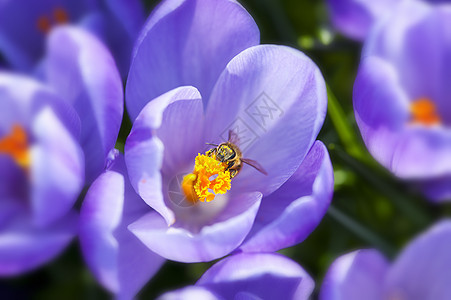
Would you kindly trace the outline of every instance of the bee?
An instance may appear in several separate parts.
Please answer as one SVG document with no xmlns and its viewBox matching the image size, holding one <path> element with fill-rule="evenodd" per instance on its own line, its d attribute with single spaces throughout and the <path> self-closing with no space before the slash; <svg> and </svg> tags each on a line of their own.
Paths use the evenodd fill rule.
<svg viewBox="0 0 451 300">
<path fill-rule="evenodd" d="M 206 143 L 209 145 L 216 147 L 211 149 L 206 153 L 207 156 L 212 157 L 219 161 L 227 164 L 226 171 L 228 170 L 230 173 L 230 177 L 231 179 L 237 175 L 241 170 L 244 163 L 254 168 L 258 171 L 268 176 L 268 174 L 261 165 L 257 162 L 251 159 L 246 158 L 242 158 L 242 153 L 237 145 L 239 141 L 237 134 L 233 131 L 229 129 L 228 141 L 220 144 Z"/>
</svg>

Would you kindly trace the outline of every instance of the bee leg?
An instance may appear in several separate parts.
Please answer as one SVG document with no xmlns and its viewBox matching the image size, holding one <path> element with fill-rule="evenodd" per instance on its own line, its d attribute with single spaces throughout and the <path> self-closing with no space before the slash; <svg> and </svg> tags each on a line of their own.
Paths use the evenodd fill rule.
<svg viewBox="0 0 451 300">
<path fill-rule="evenodd" d="M 237 170 L 233 169 L 228 171 L 230 171 L 230 177 L 231 179 L 236 176 L 237 172 Z"/>
<path fill-rule="evenodd" d="M 206 153 L 206 155 L 210 157 L 215 156 L 216 156 L 216 148 L 215 148 L 208 150 Z"/>
</svg>

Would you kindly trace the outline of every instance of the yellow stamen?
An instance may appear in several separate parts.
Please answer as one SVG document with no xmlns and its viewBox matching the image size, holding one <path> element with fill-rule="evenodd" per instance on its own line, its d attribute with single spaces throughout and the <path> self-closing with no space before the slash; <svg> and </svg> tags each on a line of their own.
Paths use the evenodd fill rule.
<svg viewBox="0 0 451 300">
<path fill-rule="evenodd" d="M 203 201 L 210 202 L 219 194 L 225 194 L 231 187 L 231 183 L 230 172 L 226 170 L 227 165 L 218 161 L 214 157 L 210 157 L 206 155 L 198 154 L 195 160 L 195 164 L 193 172 L 184 177 L 181 186 L 184 193 L 187 199 L 192 202 Z"/>
<path fill-rule="evenodd" d="M 21 167 L 26 171 L 27 171 L 30 165 L 30 157 L 28 141 L 27 134 L 24 129 L 24 128 L 17 124 L 13 126 L 10 134 L 0 139 L 0 154 L 4 154 L 8 155 Z"/>
<path fill-rule="evenodd" d="M 441 119 L 437 112 L 435 103 L 427 98 L 421 98 L 416 100 L 411 103 L 411 116 L 412 114 L 411 122 L 415 124 L 420 124 L 428 126 L 434 125 L 441 124 Z"/>
</svg>

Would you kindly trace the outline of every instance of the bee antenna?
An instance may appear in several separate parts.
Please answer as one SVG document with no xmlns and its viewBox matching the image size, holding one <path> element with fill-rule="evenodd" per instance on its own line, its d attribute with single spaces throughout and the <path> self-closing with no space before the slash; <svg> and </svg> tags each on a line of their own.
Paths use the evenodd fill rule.
<svg viewBox="0 0 451 300">
<path fill-rule="evenodd" d="M 206 143 L 206 145 L 209 145 L 217 147 L 218 145 L 219 144 L 210 143 Z"/>
</svg>

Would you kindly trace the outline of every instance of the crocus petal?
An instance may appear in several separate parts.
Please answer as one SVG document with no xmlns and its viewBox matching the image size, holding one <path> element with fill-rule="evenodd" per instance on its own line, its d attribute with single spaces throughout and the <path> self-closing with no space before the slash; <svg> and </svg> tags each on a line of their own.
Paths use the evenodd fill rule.
<svg viewBox="0 0 451 300">
<path fill-rule="evenodd" d="M 157 298 L 157 300 L 187 300 L 191 299 L 202 300 L 219 300 L 223 299 L 206 288 L 199 286 L 190 286 L 174 291 L 168 292 L 164 294 Z"/>
<path fill-rule="evenodd" d="M 445 176 L 439 178 L 428 180 L 421 183 L 422 189 L 426 196 L 432 201 L 437 202 L 451 201 L 451 176 Z"/>
<path fill-rule="evenodd" d="M 451 38 L 449 32 L 451 24 L 451 6 L 432 6 L 420 1 L 404 1 L 393 17 L 387 19 L 382 22 L 371 36 L 364 50 L 364 56 L 376 56 L 392 64 L 398 73 L 399 81 L 408 95 L 410 100 L 414 100 L 425 97 L 429 98 L 438 106 L 438 110 L 445 124 L 451 122 L 451 106 L 448 100 L 451 88 L 448 82 L 451 75 L 451 55 L 449 50 L 451 46 Z"/>
<path fill-rule="evenodd" d="M 173 226 L 168 226 L 162 217 L 156 213 L 149 213 L 128 227 L 145 245 L 158 254 L 168 259 L 184 262 L 202 262 L 214 260 L 228 254 L 241 244 L 251 228 L 258 210 L 261 198 L 261 193 L 249 193 L 234 196 L 237 197 L 232 200 L 235 204 L 242 203 L 241 207 L 238 205 L 228 205 L 225 210 L 215 221 L 208 225 L 203 226 L 198 233 L 193 233 L 183 227 L 178 227 L 177 223 Z"/>
<path fill-rule="evenodd" d="M 363 57 L 374 55 L 381 57 L 391 58 L 390 60 L 401 62 L 402 60 L 402 53 L 405 40 L 402 38 L 406 29 L 423 18 L 430 12 L 430 6 L 424 1 L 401 1 L 399 5 L 394 9 L 392 6 L 392 15 L 386 18 L 378 24 L 373 33 L 370 35 L 365 43 L 362 54 Z M 389 25 L 387 28 L 385 24 Z"/>
<path fill-rule="evenodd" d="M 154 11 L 147 21 L 136 44 L 127 84 L 126 93 L 127 108 L 133 120 L 148 101 L 178 86 L 191 85 L 199 89 L 206 104 L 213 87 L 222 70 L 231 59 L 243 50 L 259 43 L 259 33 L 258 28 L 252 18 L 240 4 L 232 0 L 211 1 L 207 0 L 168 0 L 162 2 Z"/>
<path fill-rule="evenodd" d="M 71 208 L 75 202 L 84 182 L 84 163 L 82 151 L 78 144 L 57 118 L 50 108 L 46 108 L 39 113 L 33 123 L 32 128 L 33 135 L 35 142 L 31 149 L 31 181 L 32 187 L 31 202 L 35 220 L 37 224 L 46 225 L 65 215 Z"/>
<path fill-rule="evenodd" d="M 143 4 L 138 0 L 112 0 L 103 2 L 109 12 L 106 16 L 104 39 L 113 53 L 119 70 L 123 77 L 126 77 L 130 67 L 132 48 L 133 50 L 133 45 L 145 21 Z"/>
<path fill-rule="evenodd" d="M 39 112 L 45 107 L 49 106 L 64 125 L 66 129 L 70 131 L 73 136 L 78 139 L 80 132 L 80 121 L 76 113 L 70 105 L 64 103 L 61 99 L 45 86 L 34 80 L 28 77 L 7 72 L 0 72 L 0 97 L 3 101 L 0 101 L 0 135 L 2 136 L 9 133 L 13 124 L 18 124 L 28 129 L 30 121 L 33 119 L 35 114 Z"/>
<path fill-rule="evenodd" d="M 445 220 L 435 225 L 408 245 L 398 257 L 390 269 L 387 275 L 386 288 L 386 296 L 389 297 L 404 299 L 432 299 L 443 300 L 451 298 L 451 288 L 449 284 L 449 279 L 451 276 L 451 258 L 449 254 L 451 250 L 451 220 Z"/>
<path fill-rule="evenodd" d="M 451 144 L 451 131 L 445 128 L 429 128 L 420 127 L 416 128 L 411 128 L 398 137 L 398 143 L 393 156 L 391 167 L 394 173 L 401 177 L 414 179 L 419 178 L 431 178 L 451 175 Z"/>
<path fill-rule="evenodd" d="M 321 300 L 357 300 L 361 299 L 376 300 L 382 299 L 383 291 L 383 285 L 388 268 L 388 264 L 385 258 L 377 250 L 358 250 L 342 256 L 336 259 L 329 269 L 324 280 L 321 288 L 320 297 Z"/>
<path fill-rule="evenodd" d="M 399 141 L 398 133 L 408 121 L 409 115 L 408 97 L 397 83 L 398 79 L 396 72 L 393 67 L 379 58 L 371 57 L 362 61 L 355 83 L 353 97 L 354 108 L 358 125 L 364 141 L 371 154 L 384 166 L 391 170 L 394 152 Z"/>
<path fill-rule="evenodd" d="M 118 156 L 112 166 L 95 180 L 87 194 L 81 210 L 80 221 L 80 237 L 83 254 L 90 268 L 98 279 L 107 289 L 116 294 L 119 298 L 131 299 L 156 272 L 165 260 L 152 252 L 139 241 L 127 228 L 130 223 L 150 209 L 140 198 L 129 184 L 123 157 Z"/>
<path fill-rule="evenodd" d="M 131 183 L 135 190 L 148 204 L 162 215 L 170 225 L 174 222 L 174 215 L 165 205 L 162 192 L 162 176 L 160 172 L 164 162 L 163 153 L 167 156 L 166 165 L 186 161 L 183 157 L 187 152 L 191 157 L 198 148 L 193 146 L 199 144 L 201 133 L 198 127 L 198 122 L 202 123 L 201 119 L 192 118 L 202 116 L 202 108 L 200 94 L 194 87 L 181 87 L 164 94 L 146 105 L 135 121 L 125 146 L 125 158 Z M 161 138 L 169 143 L 164 150 L 162 140 L 154 134 L 160 127 L 163 133 Z M 170 115 L 174 109 L 174 115 L 183 118 L 179 120 Z M 187 109 L 191 114 L 182 115 L 183 109 Z M 187 142 L 182 148 L 178 148 L 181 142 Z"/>
<path fill-rule="evenodd" d="M 333 171 L 330 159 L 326 148 L 321 142 L 317 141 L 313 146 L 307 156 L 292 177 L 273 193 L 263 199 L 252 230 L 244 243 L 240 248 L 244 251 L 265 251 L 270 252 L 279 250 L 299 243 L 305 239 L 314 229 L 319 223 L 325 214 L 332 198 L 333 186 Z"/>
<path fill-rule="evenodd" d="M 45 33 L 39 30 L 38 21 L 40 17 L 52 17 L 54 13 L 55 9 L 64 9 L 71 21 L 77 21 L 85 11 L 95 7 L 94 1 L 51 0 L 31 1 L 17 0 L 19 1 L 2 1 L 0 5 L 0 49 L 10 64 L 15 68 L 24 71 L 28 71 L 34 68 L 36 62 L 41 59 L 44 49 Z"/>
<path fill-rule="evenodd" d="M 376 1 L 368 0 L 328 0 L 329 13 L 333 24 L 336 29 L 348 37 L 356 40 L 363 41 L 367 36 L 370 30 L 378 20 L 386 14 L 391 12 L 393 8 L 393 5 L 397 4 L 400 0 L 380 0 Z"/>
<path fill-rule="evenodd" d="M 22 210 L 26 208 L 27 206 L 26 200 L 28 195 L 28 190 L 26 174 L 9 156 L 4 155 L 0 155 L 0 229 Z"/>
<path fill-rule="evenodd" d="M 86 173 L 88 182 L 92 181 L 104 168 L 107 155 L 114 146 L 116 141 L 123 115 L 123 92 L 121 80 L 113 58 L 106 47 L 92 35 L 78 28 L 67 26 L 61 26 L 52 31 L 48 40 L 48 51 L 46 59 L 46 73 L 49 84 L 54 88 L 60 96 L 76 108 L 81 120 L 81 142 L 85 155 L 87 168 Z"/>
<path fill-rule="evenodd" d="M 288 47 L 271 45 L 262 45 L 247 49 L 232 59 L 218 80 L 207 108 L 206 119 L 206 139 L 211 142 L 220 142 L 229 129 L 233 129 L 238 135 L 242 134 L 253 139 L 246 147 L 241 146 L 243 157 L 255 160 L 268 172 L 268 177 L 245 165 L 233 184 L 236 189 L 261 191 L 265 196 L 272 192 L 285 182 L 297 169 L 311 147 L 323 123 L 327 107 L 327 97 L 324 79 L 316 65 L 301 52 Z"/>
<path fill-rule="evenodd" d="M 241 253 L 221 260 L 206 271 L 195 285 L 205 287 L 226 299 L 235 299 L 236 295 L 245 292 L 249 294 L 254 295 L 259 298 L 249 298 L 253 299 L 308 299 L 314 288 L 314 283 L 310 276 L 295 262 L 281 255 L 264 253 L 256 254 Z M 244 297 L 240 299 L 249 299 Z"/>
<path fill-rule="evenodd" d="M 77 216 L 73 213 L 66 214 L 65 218 L 49 227 L 43 228 L 37 228 L 33 223 L 33 221 L 27 213 L 23 212 L 16 215 L 15 220 L 9 223 L 9 225 L 1 228 L 0 233 L 0 275 L 4 276 L 17 275 L 35 268 L 49 261 L 59 254 L 69 243 L 77 232 Z"/>
</svg>

